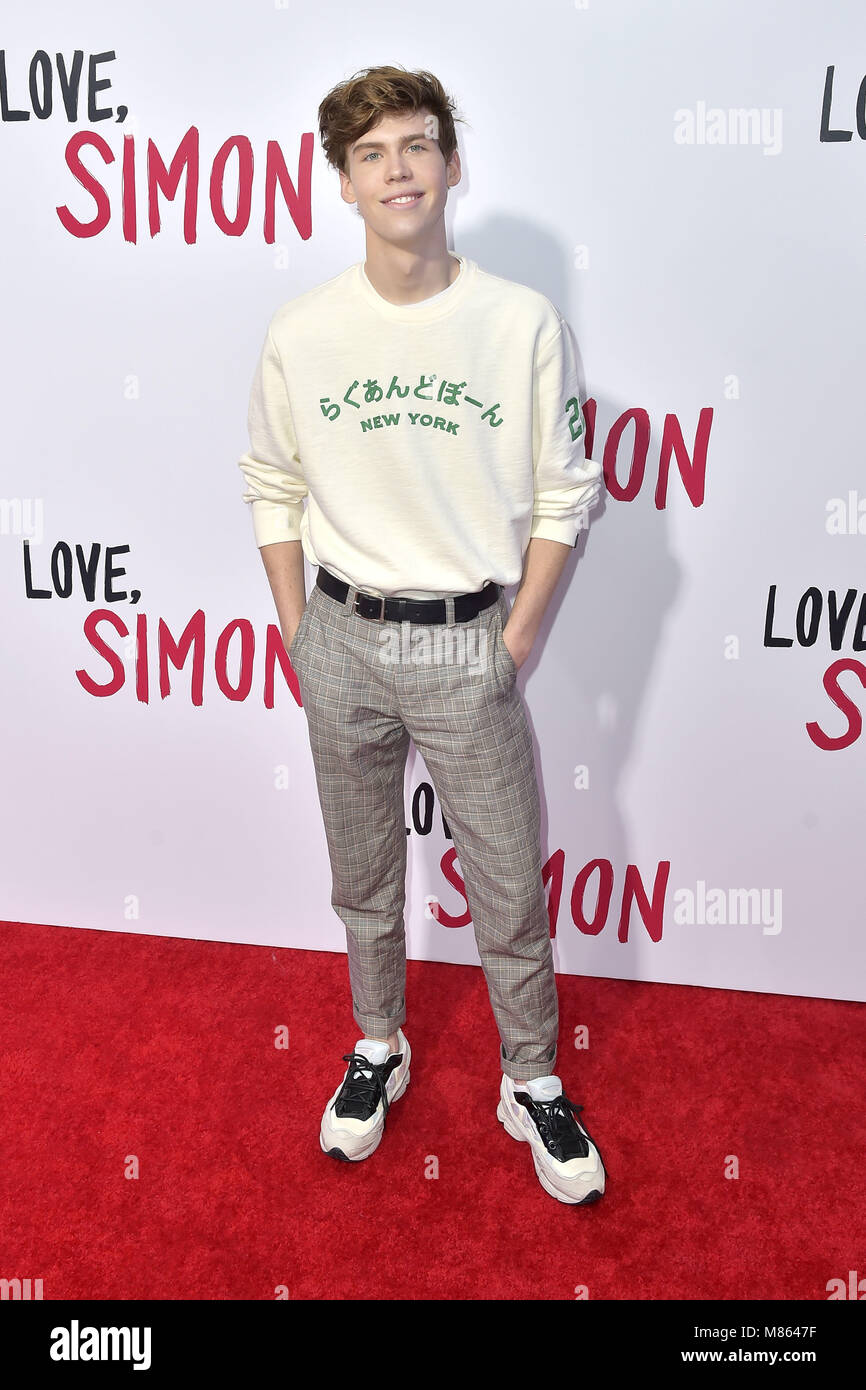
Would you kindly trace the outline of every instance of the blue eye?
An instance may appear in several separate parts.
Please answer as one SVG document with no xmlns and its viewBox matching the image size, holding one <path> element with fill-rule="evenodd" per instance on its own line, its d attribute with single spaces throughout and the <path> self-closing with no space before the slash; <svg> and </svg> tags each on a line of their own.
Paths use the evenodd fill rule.
<svg viewBox="0 0 866 1390">
<path fill-rule="evenodd" d="M 426 147 L 422 144 L 417 142 L 407 148 L 412 149 L 418 149 L 423 151 Z M 363 158 L 362 162 L 366 162 L 374 155 L 378 154 L 378 151 L 371 151 Z"/>
</svg>

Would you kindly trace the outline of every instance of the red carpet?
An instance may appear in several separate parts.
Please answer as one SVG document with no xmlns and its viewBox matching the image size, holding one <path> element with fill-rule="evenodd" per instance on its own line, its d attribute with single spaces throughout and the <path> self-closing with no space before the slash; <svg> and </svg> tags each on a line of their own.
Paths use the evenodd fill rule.
<svg viewBox="0 0 866 1390">
<path fill-rule="evenodd" d="M 864 1152 L 864 1006 L 860 1004 L 560 976 L 560 1054 L 556 1069 L 604 1156 L 610 1179 L 604 1200 L 590 1208 L 564 1207 L 537 1183 L 528 1147 L 510 1140 L 497 1120 L 498 1039 L 480 968 L 409 961 L 406 1032 L 414 1051 L 410 1087 L 391 1112 L 381 1146 L 367 1162 L 346 1165 L 327 1158 L 317 1144 L 321 1112 L 346 1068 L 340 1057 L 356 1042 L 345 955 L 9 923 L 1 929 L 4 986 L 0 1003 L 3 1138 L 0 1168 L 0 1278 L 42 1279 L 46 1299 L 273 1299 L 284 1285 L 293 1299 L 574 1299 L 581 1285 L 592 1299 L 827 1299 L 827 1281 L 866 1275 Z M 574 1029 L 589 1026 L 591 1049 L 574 1051 Z M 289 1029 L 288 1051 L 273 1046 L 281 1025 Z M 730 1154 L 739 1161 L 739 1179 L 725 1179 Z M 137 1159 L 138 1178 L 123 1176 Z"/>
</svg>

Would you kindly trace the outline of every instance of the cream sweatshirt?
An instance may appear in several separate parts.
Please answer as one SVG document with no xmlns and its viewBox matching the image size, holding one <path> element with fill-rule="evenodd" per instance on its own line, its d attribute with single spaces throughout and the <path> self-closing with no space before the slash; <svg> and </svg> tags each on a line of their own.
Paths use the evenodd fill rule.
<svg viewBox="0 0 866 1390">
<path fill-rule="evenodd" d="M 505 586 L 519 582 L 528 541 L 537 535 L 573 546 L 600 496 L 602 466 L 587 459 L 573 337 L 568 323 L 543 293 L 484 271 L 468 257 L 458 256 L 460 271 L 450 286 L 430 298 L 407 306 L 391 303 L 374 290 L 361 262 L 279 307 L 271 318 L 252 384 L 248 418 L 250 450 L 239 459 L 257 546 L 299 538 L 307 559 L 368 593 L 422 597 L 478 591 L 489 580 Z"/>
</svg>

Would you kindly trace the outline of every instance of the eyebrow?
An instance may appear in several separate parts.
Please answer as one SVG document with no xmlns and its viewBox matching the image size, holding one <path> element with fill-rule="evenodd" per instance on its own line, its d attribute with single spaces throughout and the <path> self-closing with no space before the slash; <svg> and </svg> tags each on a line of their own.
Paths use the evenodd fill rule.
<svg viewBox="0 0 866 1390">
<path fill-rule="evenodd" d="M 378 141 L 363 141 L 355 144 L 352 148 L 353 153 L 366 149 L 381 149 L 385 148 L 384 142 Z M 403 143 L 412 142 L 420 140 L 429 140 L 433 139 L 424 132 L 416 133 L 400 137 L 398 143 Z"/>
</svg>

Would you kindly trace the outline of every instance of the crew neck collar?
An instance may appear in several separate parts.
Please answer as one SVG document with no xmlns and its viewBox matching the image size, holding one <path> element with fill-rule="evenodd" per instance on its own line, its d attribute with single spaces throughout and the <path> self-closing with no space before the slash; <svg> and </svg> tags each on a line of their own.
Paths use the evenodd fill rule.
<svg viewBox="0 0 866 1390">
<path fill-rule="evenodd" d="M 381 316 L 395 321 L 412 322 L 428 322 L 449 314 L 464 298 L 477 265 L 467 257 L 449 252 L 459 261 L 460 268 L 453 282 L 442 291 L 425 300 L 406 305 L 395 304 L 383 297 L 373 286 L 366 273 L 363 260 L 355 264 L 355 275 L 357 285 L 364 298 L 372 305 Z"/>
</svg>

